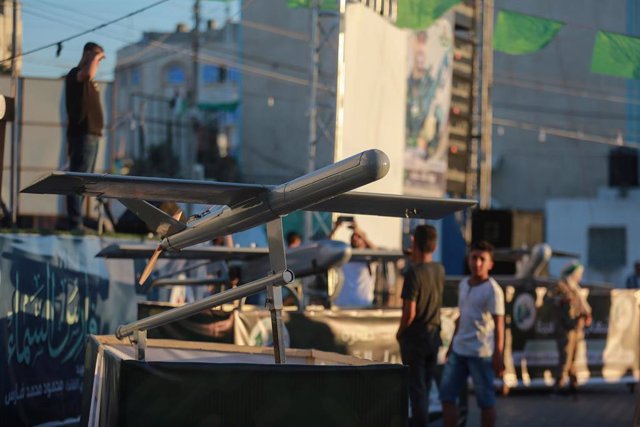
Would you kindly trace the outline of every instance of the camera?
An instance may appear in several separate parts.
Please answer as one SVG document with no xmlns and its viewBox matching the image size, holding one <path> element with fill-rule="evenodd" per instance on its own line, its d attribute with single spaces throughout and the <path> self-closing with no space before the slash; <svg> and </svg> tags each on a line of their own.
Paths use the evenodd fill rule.
<svg viewBox="0 0 640 427">
<path fill-rule="evenodd" d="M 353 223 L 354 221 L 354 217 L 352 216 L 340 216 L 337 218 L 337 222 L 341 223 L 345 222 L 349 222 Z"/>
</svg>

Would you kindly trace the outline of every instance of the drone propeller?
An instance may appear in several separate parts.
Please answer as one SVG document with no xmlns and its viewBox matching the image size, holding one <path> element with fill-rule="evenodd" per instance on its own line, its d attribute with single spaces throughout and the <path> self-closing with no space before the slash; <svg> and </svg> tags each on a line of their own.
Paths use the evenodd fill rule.
<svg viewBox="0 0 640 427">
<path fill-rule="evenodd" d="M 158 245 L 146 266 L 138 282 L 139 285 L 142 285 L 148 278 L 152 272 L 160 256 L 164 250 L 162 245 Z M 178 209 L 172 216 L 173 220 L 180 221 L 183 214 L 182 210 Z"/>
</svg>

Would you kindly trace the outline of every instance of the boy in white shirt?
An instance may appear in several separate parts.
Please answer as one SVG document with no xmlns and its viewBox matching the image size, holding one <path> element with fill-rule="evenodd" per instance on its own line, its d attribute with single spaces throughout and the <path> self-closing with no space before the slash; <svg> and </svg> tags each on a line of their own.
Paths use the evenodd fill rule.
<svg viewBox="0 0 640 427">
<path fill-rule="evenodd" d="M 457 419 L 456 400 L 469 375 L 471 375 L 478 404 L 481 409 L 481 426 L 486 427 L 494 426 L 496 421 L 494 375 L 501 376 L 504 370 L 503 358 L 504 340 L 504 295 L 500 285 L 488 274 L 493 267 L 493 245 L 484 241 L 472 243 L 468 256 L 468 264 L 472 275 L 460 281 L 458 299 L 460 315 L 456 322 L 456 327 L 442 376 L 440 395 L 442 400 L 444 426 L 456 427 Z"/>
</svg>

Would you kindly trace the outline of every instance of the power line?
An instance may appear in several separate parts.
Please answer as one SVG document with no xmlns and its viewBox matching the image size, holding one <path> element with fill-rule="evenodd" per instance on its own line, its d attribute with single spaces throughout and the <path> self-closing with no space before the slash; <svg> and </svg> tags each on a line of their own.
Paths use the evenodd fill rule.
<svg viewBox="0 0 640 427">
<path fill-rule="evenodd" d="M 538 132 L 543 132 L 550 135 L 558 136 L 570 139 L 575 139 L 583 142 L 596 143 L 614 146 L 623 146 L 635 148 L 640 148 L 640 143 L 633 141 L 628 142 L 620 140 L 616 137 L 609 137 L 600 135 L 588 134 L 579 131 L 543 126 L 536 124 L 494 117 L 493 122 L 494 126 L 502 126 Z"/>
<path fill-rule="evenodd" d="M 70 21 L 74 24 L 78 24 L 77 18 L 69 17 L 68 13 L 74 14 L 84 19 L 88 18 L 99 23 L 103 21 L 104 17 L 87 13 L 79 10 L 75 8 L 67 7 L 63 5 L 45 0 L 37 0 L 37 6 L 27 3 L 23 0 L 23 9 L 27 6 L 33 6 L 37 10 L 48 15 L 55 14 L 68 18 L 66 25 L 72 25 L 68 23 Z M 42 5 L 50 7 L 47 11 L 42 10 Z M 118 27 L 129 29 L 126 25 L 119 24 Z"/>
<path fill-rule="evenodd" d="M 307 86 L 309 83 L 307 79 L 299 78 L 249 65 L 241 64 L 237 63 L 233 58 L 222 58 L 211 55 L 205 55 L 199 54 L 197 60 L 203 60 L 204 63 L 210 63 L 218 65 L 230 66 L 244 72 L 262 76 L 295 84 Z M 96 31 L 105 27 L 152 8 L 170 0 L 161 0 L 146 7 L 135 11 L 116 19 L 99 25 L 91 29 L 70 37 L 66 38 L 54 43 L 25 52 L 15 57 L 24 56 L 42 50 L 49 48 L 91 32 Z M 304 40 L 305 36 L 303 34 L 284 30 L 272 26 L 251 22 L 253 21 L 242 21 L 242 24 L 259 30 L 268 31 L 295 39 Z M 185 49 L 175 48 L 162 43 L 152 42 L 151 45 L 180 54 L 189 55 L 190 53 Z M 234 16 L 239 14 L 254 1 L 248 0 Z M 265 59 L 251 58 L 256 62 L 264 62 Z M 286 65 L 293 70 L 298 67 L 292 65 Z M 14 58 L 8 58 L 0 61 L 0 63 L 13 59 Z M 326 90 L 332 90 L 324 86 L 319 89 Z M 145 51 L 139 53 L 136 57 L 141 56 Z"/>
<path fill-rule="evenodd" d="M 269 25 L 246 20 L 241 20 L 240 23 L 243 26 L 250 28 L 272 33 L 286 37 L 299 40 L 308 43 L 309 41 L 309 36 L 306 34 L 297 32 L 289 31 Z"/>
<path fill-rule="evenodd" d="M 589 91 L 593 92 L 596 86 L 603 86 L 596 84 L 589 85 L 581 84 L 577 84 L 575 80 L 572 80 L 571 84 L 567 84 L 566 80 L 555 80 L 547 78 L 540 79 L 539 76 L 535 76 L 522 73 L 515 75 L 512 73 L 494 73 L 494 78 L 511 81 L 523 81 L 535 84 L 544 85 L 549 85 L 569 89 Z M 606 85 L 607 90 L 598 92 L 601 94 L 611 94 L 610 85 Z M 621 91 L 615 95 L 624 96 L 626 91 Z"/>
<path fill-rule="evenodd" d="M 63 22 L 62 20 L 57 19 L 57 18 L 39 10 L 32 11 L 28 9 L 23 6 L 22 10 L 23 14 L 31 15 L 42 19 L 54 22 L 68 26 L 72 26 L 78 29 L 83 28 L 82 25 L 75 24 L 67 22 Z"/>
<path fill-rule="evenodd" d="M 308 86 L 310 82 L 305 78 L 300 78 L 277 72 L 263 69 L 255 66 L 240 63 L 233 57 L 228 58 L 207 54 L 199 53 L 197 58 L 200 63 L 218 65 L 229 67 L 233 68 L 248 74 L 258 75 L 269 78 L 299 85 Z M 193 57 L 191 50 L 169 45 L 156 41 L 151 41 L 149 45 L 181 55 Z M 329 91 L 334 89 L 324 86 L 320 86 L 319 89 Z M 164 55 L 160 54 L 153 59 L 162 57 Z"/>
<path fill-rule="evenodd" d="M 21 57 L 43 50 L 56 46 L 84 35 L 98 30 L 115 23 L 145 11 L 168 1 L 170 0 L 160 0 L 152 4 L 127 14 L 121 17 L 104 23 L 90 29 L 50 44 L 21 53 L 11 57 L 0 60 L 0 63 L 10 61 L 16 58 Z"/>
<path fill-rule="evenodd" d="M 510 86 L 521 87 L 526 89 L 530 89 L 538 91 L 542 91 L 592 99 L 600 101 L 625 104 L 640 105 L 640 99 L 636 100 L 621 96 L 610 96 L 602 94 L 598 96 L 594 96 L 590 90 L 584 89 L 573 89 L 569 87 L 555 87 L 538 82 L 529 82 L 522 80 L 499 78 L 495 78 L 493 83 L 499 83 Z M 494 94 L 496 89 L 494 84 Z"/>
<path fill-rule="evenodd" d="M 622 121 L 633 120 L 640 120 L 640 116 L 623 114 L 608 114 L 594 111 L 567 110 L 538 106 L 506 103 L 499 103 L 494 104 L 494 108 L 499 109 L 513 110 L 530 112 L 544 114 L 549 114 L 566 116 L 579 117 L 602 120 L 618 120 Z"/>
<path fill-rule="evenodd" d="M 241 56 L 243 60 L 248 59 L 255 63 L 280 69 L 284 69 L 303 74 L 309 70 L 293 64 L 269 61 L 267 58 L 255 55 L 249 55 L 243 52 Z M 119 68 L 123 68 L 127 67 L 131 64 L 137 65 L 136 61 L 143 56 L 144 53 L 148 52 L 149 48 L 156 48 L 163 49 L 161 46 L 147 45 L 147 47 L 141 51 L 136 53 L 131 56 L 124 59 L 116 66 Z M 237 51 L 223 46 L 215 46 L 215 48 L 208 50 L 231 56 L 225 56 L 225 58 L 235 58 L 239 55 Z M 150 62 L 162 58 L 166 55 L 164 52 L 160 52 L 155 55 L 145 58 L 145 62 Z M 190 49 L 183 49 L 183 53 L 187 55 L 191 54 Z M 164 40 L 172 34 L 168 33 L 161 39 Z M 198 57 L 203 56 L 199 54 Z"/>
</svg>

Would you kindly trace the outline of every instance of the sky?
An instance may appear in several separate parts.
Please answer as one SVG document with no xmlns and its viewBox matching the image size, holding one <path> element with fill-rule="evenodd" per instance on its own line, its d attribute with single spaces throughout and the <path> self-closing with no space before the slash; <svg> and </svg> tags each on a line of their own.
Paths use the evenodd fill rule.
<svg viewBox="0 0 640 427">
<path fill-rule="evenodd" d="M 63 47 L 59 57 L 56 57 L 56 46 L 23 56 L 22 75 L 28 77 L 60 78 L 78 63 L 85 43 L 92 40 L 105 48 L 106 59 L 101 63 L 97 76 L 98 80 L 111 80 L 113 76 L 117 49 L 140 40 L 144 32 L 155 31 L 167 32 L 174 31 L 178 23 L 186 23 L 190 29 L 193 24 L 193 10 L 194 0 L 168 0 L 145 11 L 108 26 L 63 43 Z M 71 37 L 159 2 L 159 0 L 21 0 L 23 24 L 23 52 L 27 52 Z M 226 3 L 218 0 L 201 0 L 201 29 L 209 19 L 214 19 L 221 25 L 226 16 Z M 232 0 L 229 5 L 230 18 L 236 22 L 239 18 L 239 0 Z"/>
</svg>

